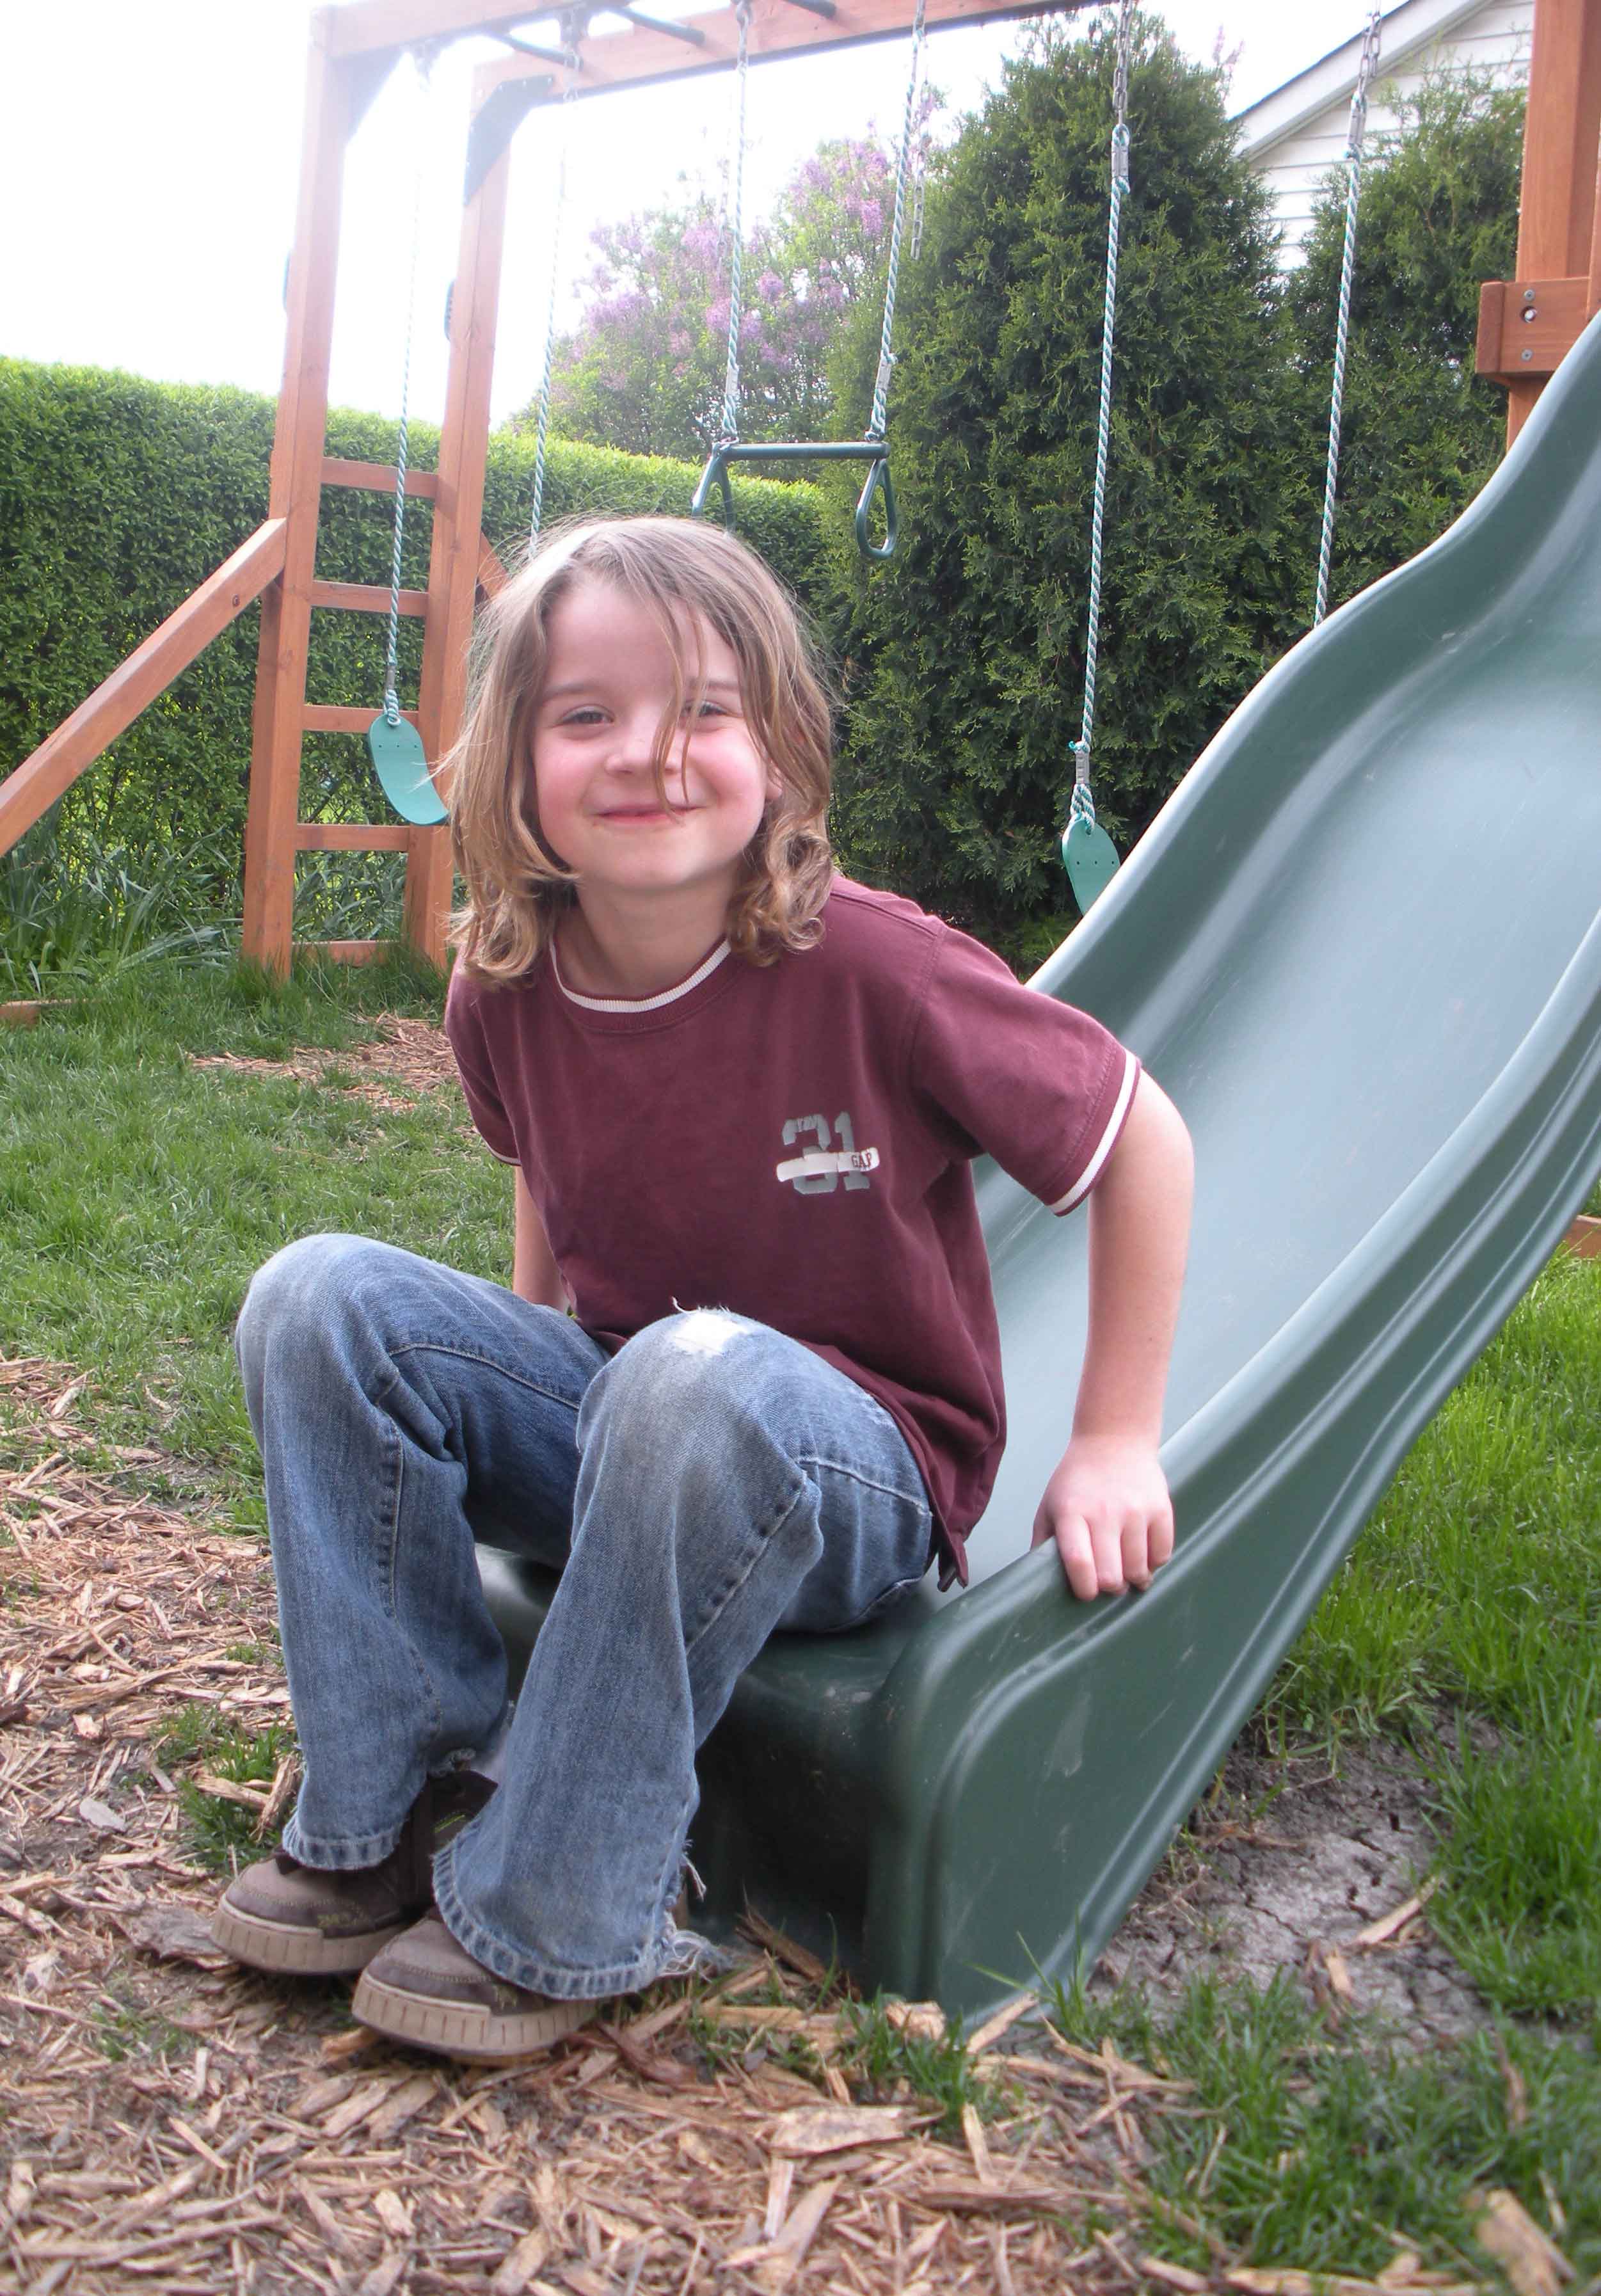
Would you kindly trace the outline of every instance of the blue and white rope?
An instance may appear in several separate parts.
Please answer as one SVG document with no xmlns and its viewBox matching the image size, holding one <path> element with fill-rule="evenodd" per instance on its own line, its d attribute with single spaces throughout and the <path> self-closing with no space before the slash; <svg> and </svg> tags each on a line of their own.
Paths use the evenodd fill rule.
<svg viewBox="0 0 1601 2296">
<path fill-rule="evenodd" d="M 1369 91 L 1380 53 L 1382 9 L 1373 7 L 1364 37 L 1351 114 L 1345 157 L 1348 176 L 1344 236 L 1339 295 L 1323 509 L 1312 627 L 1317 627 L 1326 616 L 1337 498 L 1344 388 L 1357 238 L 1362 151 Z"/>
<path fill-rule="evenodd" d="M 535 463 L 529 537 L 530 549 L 538 542 L 542 523 L 555 326 L 556 302 L 567 187 L 567 141 L 565 132 L 559 157 L 550 245 L 550 277 L 540 378 L 537 403 Z M 568 75 L 561 100 L 564 120 L 571 117 L 568 109 L 575 95 L 583 65 L 579 44 L 585 20 L 576 10 L 562 19 L 565 66 Z"/>
<path fill-rule="evenodd" d="M 1080 735 L 1074 746 L 1075 769 L 1068 826 L 1081 819 L 1094 825 L 1095 811 L 1090 785 L 1090 762 L 1095 723 L 1103 574 L 1106 482 L 1110 444 L 1115 316 L 1122 202 L 1129 189 L 1129 134 L 1126 116 L 1133 0 L 1122 0 L 1117 29 L 1113 90 L 1115 119 L 1111 145 L 1109 212 L 1097 434 L 1093 496 L 1084 695 Z"/>
<path fill-rule="evenodd" d="M 725 444 L 737 441 L 740 407 L 740 331 L 742 320 L 743 266 L 743 193 L 746 139 L 746 116 L 749 33 L 752 12 L 751 0 L 740 0 L 735 11 L 738 36 L 736 67 L 737 94 L 734 184 L 730 236 L 728 333 L 721 436 Z"/>
<path fill-rule="evenodd" d="M 558 271 L 566 186 L 566 154 L 564 149 L 559 160 L 550 250 L 551 271 L 540 379 L 538 394 L 534 473 L 530 526 L 530 548 L 538 540 L 542 523 L 554 348 Z"/>
<path fill-rule="evenodd" d="M 398 690 L 398 650 L 408 450 L 409 372 L 413 345 L 423 191 L 427 160 L 427 141 L 419 120 L 415 138 L 417 156 L 415 170 L 411 245 L 398 440 L 396 504 L 392 541 L 390 594 L 387 627 L 385 680 L 382 713 L 391 728 L 401 722 Z M 420 106 L 425 103 L 430 86 L 432 58 L 431 51 L 417 51 L 412 56 L 418 78 Z"/>
<path fill-rule="evenodd" d="M 866 438 L 881 441 L 886 437 L 889 388 L 893 361 L 893 325 L 905 218 L 907 192 L 924 37 L 924 0 L 916 0 L 913 26 L 911 57 L 896 175 L 884 308 L 881 335 L 880 357 Z"/>
</svg>

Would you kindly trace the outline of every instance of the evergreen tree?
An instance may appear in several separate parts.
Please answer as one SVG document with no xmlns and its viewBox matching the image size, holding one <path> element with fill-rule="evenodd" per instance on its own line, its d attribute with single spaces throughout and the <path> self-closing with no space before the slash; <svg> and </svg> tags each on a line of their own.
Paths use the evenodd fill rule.
<svg viewBox="0 0 1601 2296">
<path fill-rule="evenodd" d="M 1457 518 L 1497 465 L 1505 446 L 1505 391 L 1474 374 L 1480 283 L 1514 277 L 1524 94 L 1458 73 L 1432 76 L 1415 98 L 1399 103 L 1400 131 L 1376 140 L 1363 171 L 1342 428 L 1339 502 L 1330 600 L 1336 604 L 1416 554 Z M 1342 169 L 1330 179 L 1318 206 L 1304 265 L 1291 281 L 1290 307 L 1310 425 L 1326 425 L 1343 240 L 1346 179 Z M 1308 538 L 1307 609 L 1310 611 L 1316 534 Z"/>
<path fill-rule="evenodd" d="M 850 714 L 835 823 L 843 855 L 864 873 L 905 889 L 1020 955 L 1039 954 L 1071 907 L 1058 852 L 1081 701 L 1105 246 L 1113 47 L 1104 20 L 1084 39 L 1049 27 L 932 172 L 922 254 L 902 270 L 891 427 L 903 540 L 887 568 L 856 574 L 842 634 Z M 1186 63 L 1157 24 L 1140 20 L 1130 85 L 1132 190 L 1124 203 L 1094 783 L 1100 816 L 1124 848 L 1138 834 L 1215 727 L 1292 633 L 1300 569 L 1285 564 L 1286 533 L 1299 548 L 1308 490 L 1264 190 L 1236 151 L 1219 73 Z M 859 425 L 877 358 L 869 301 L 852 331 L 842 390 Z"/>
</svg>

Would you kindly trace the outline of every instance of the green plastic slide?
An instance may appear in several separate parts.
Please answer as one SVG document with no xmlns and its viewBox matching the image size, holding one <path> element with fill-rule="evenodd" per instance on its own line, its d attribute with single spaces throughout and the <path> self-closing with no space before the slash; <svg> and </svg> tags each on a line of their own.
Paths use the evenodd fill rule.
<svg viewBox="0 0 1601 2296">
<path fill-rule="evenodd" d="M 1037 1496 L 1065 1440 L 1084 1324 L 1086 1222 L 1053 1219 L 992 1167 L 978 1175 L 1003 1329 L 1012 1438 L 998 1488 L 973 1545 L 975 1586 L 943 1600 L 925 1587 L 891 1622 L 840 1639 L 774 1638 L 704 1751 L 692 1853 L 710 1888 L 700 1920 L 726 1930 L 749 1902 L 825 1956 L 833 1946 L 861 1980 L 973 2013 L 1036 1971 L 1063 1974 L 1101 1948 L 1196 1800 L 1412 1441 L 1547 1259 L 1601 1168 L 1601 319 L 1565 360 L 1500 472 L 1449 533 L 1302 640 L 1236 711 L 1037 986 L 1095 1011 L 1147 1061 L 1192 1127 L 1199 1165 L 1195 1242 L 1172 1375 L 1165 1458 L 1178 1512 L 1178 1552 L 1149 1592 L 1081 1607 L 1067 1595 L 1055 1553 L 1025 1554 Z M 485 1575 L 508 1640 L 526 1652 L 544 1599 L 532 1572 L 486 1554 Z"/>
</svg>

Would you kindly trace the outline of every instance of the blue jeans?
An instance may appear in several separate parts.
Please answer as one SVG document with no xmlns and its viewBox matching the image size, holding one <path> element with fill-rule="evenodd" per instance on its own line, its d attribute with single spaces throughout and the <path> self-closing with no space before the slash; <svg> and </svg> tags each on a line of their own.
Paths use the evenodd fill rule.
<svg viewBox="0 0 1601 2296">
<path fill-rule="evenodd" d="M 506 1655 L 480 1591 L 473 1538 L 528 1554 L 562 1572 L 513 1714 L 498 1793 L 435 1861 L 436 1902 L 447 1928 L 475 1959 L 508 1981 L 563 1999 L 614 1996 L 692 1964 L 695 1949 L 671 1920 L 695 1800 L 694 1752 L 723 1712 L 737 1678 L 776 1628 L 829 1632 L 860 1624 L 921 1577 L 930 1558 L 931 1510 L 915 1462 L 891 1415 L 860 1387 L 792 1340 L 718 1309 L 671 1316 L 608 1354 L 571 1319 L 486 1282 L 364 1238 L 324 1234 L 290 1245 L 259 1272 L 242 1311 L 236 1340 L 248 1406 L 263 1459 L 284 1652 L 306 1775 L 284 1845 L 309 1866 L 344 1871 L 379 1863 L 393 1847 L 426 1774 L 494 1740 L 505 1707 Z"/>
</svg>

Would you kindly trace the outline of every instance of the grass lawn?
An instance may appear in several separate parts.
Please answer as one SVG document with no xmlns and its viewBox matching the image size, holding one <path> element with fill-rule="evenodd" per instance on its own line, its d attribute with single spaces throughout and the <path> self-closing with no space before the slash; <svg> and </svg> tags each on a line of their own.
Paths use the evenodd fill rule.
<svg viewBox="0 0 1601 2296">
<path fill-rule="evenodd" d="M 1138 2000 L 1057 2003 L 1070 2031 L 1194 2085 L 1186 2109 L 1151 2123 L 1149 2252 L 1204 2275 L 1227 2257 L 1373 2276 L 1408 2244 L 1427 2266 L 1473 2281 L 1489 2273 L 1464 2204 L 1469 2193 L 1504 2185 L 1558 2243 L 1592 2291 L 1601 2290 L 1601 2070 L 1595 2061 L 1601 1964 L 1601 1262 L 1555 1261 L 1424 1437 L 1278 1677 L 1257 1726 L 1289 1751 L 1381 1734 L 1410 1747 L 1433 1782 L 1439 1886 L 1428 1913 L 1492 2013 L 1481 2037 L 1442 2049 L 1325 2015 L 1297 1985 L 1193 1987 L 1178 2013 L 1154 2020 Z M 246 1536 L 262 1527 L 253 1450 L 236 1387 L 228 1332 L 251 1271 L 283 1241 L 314 1229 L 357 1228 L 505 1281 L 512 1247 L 510 1175 L 480 1149 L 447 1090 L 390 1110 L 351 1091 L 339 1062 L 380 1012 L 439 1015 L 438 982 L 398 968 L 306 973 L 283 992 L 223 967 L 156 964 L 29 1031 L 0 1031 L 0 1354 L 48 1357 L 90 1374 L 90 1423 L 114 1472 L 117 1444 L 160 1447 L 160 1497 L 198 1503 Z M 281 1750 L 213 1745 L 204 1714 L 174 1719 L 229 1775 L 269 1776 Z M 197 1055 L 281 1062 L 306 1046 L 325 1051 L 332 1067 L 299 1079 L 243 1066 L 197 1066 Z M 901 2068 L 948 2105 L 948 2070 Z"/>
</svg>

